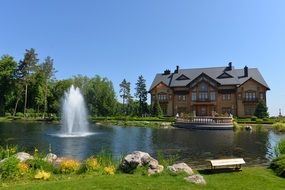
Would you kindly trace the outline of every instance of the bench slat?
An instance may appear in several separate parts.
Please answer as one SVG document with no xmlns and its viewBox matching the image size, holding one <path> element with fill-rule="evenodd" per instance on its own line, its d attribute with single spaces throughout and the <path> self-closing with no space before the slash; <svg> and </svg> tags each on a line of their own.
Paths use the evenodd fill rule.
<svg viewBox="0 0 285 190">
<path fill-rule="evenodd" d="M 245 164 L 245 160 L 244 162 L 243 158 L 237 158 L 233 159 L 227 159 L 213 160 L 209 160 L 209 162 L 210 162 L 212 166 L 223 166 L 234 165 L 238 165 Z"/>
</svg>

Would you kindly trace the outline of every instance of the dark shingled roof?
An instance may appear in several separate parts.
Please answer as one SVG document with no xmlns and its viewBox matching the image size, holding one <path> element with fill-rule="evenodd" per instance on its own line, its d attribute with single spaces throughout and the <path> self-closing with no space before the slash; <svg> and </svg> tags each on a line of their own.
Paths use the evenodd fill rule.
<svg viewBox="0 0 285 190">
<path fill-rule="evenodd" d="M 152 84 L 150 88 L 150 91 L 156 86 L 161 83 L 163 83 L 168 86 L 171 87 L 182 87 L 187 85 L 203 73 L 211 78 L 217 82 L 221 85 L 237 85 L 237 86 L 241 85 L 247 81 L 247 80 L 252 79 L 265 86 L 268 90 L 269 88 L 267 84 L 260 73 L 257 68 L 248 68 L 248 75 L 246 78 L 244 75 L 244 69 L 236 69 L 232 66 L 232 70 L 228 70 L 228 67 L 213 67 L 211 68 L 204 68 L 184 69 L 180 69 L 179 68 L 178 73 L 173 73 L 165 75 L 166 74 L 161 73 L 156 75 Z M 182 75 L 183 75 L 189 78 L 190 79 L 178 80 L 180 79 Z"/>
</svg>

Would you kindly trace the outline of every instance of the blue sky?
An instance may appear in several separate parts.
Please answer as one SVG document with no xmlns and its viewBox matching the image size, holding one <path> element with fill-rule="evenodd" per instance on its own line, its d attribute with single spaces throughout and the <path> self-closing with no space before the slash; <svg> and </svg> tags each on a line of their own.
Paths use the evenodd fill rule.
<svg viewBox="0 0 285 190">
<path fill-rule="evenodd" d="M 285 0 L 279 0 L 214 0 L 114 0 L 41 0 L 1 0 L 0 13 L 1 26 L 0 33 L 0 55 L 7 54 L 14 56 L 16 60 L 21 60 L 26 49 L 35 48 L 41 60 L 50 55 L 55 60 L 56 79 L 63 79 L 79 74 L 90 76 L 98 75 L 111 79 L 118 94 L 119 88 L 119 83 L 125 78 L 130 81 L 133 89 L 139 75 L 143 75 L 149 87 L 156 73 L 161 72 L 166 69 L 174 70 L 177 64 L 182 68 L 210 67 L 215 66 L 226 66 L 230 60 L 235 67 L 241 68 L 245 66 L 258 67 L 271 89 L 268 94 L 268 107 L 271 115 L 277 115 L 280 107 L 285 115 L 285 90 L 284 86 L 285 64 Z"/>
</svg>

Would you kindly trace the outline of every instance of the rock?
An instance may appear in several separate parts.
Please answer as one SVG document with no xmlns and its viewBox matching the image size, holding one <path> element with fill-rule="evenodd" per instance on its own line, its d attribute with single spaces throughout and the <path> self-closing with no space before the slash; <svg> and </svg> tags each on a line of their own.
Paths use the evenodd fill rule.
<svg viewBox="0 0 285 190">
<path fill-rule="evenodd" d="M 17 152 L 19 153 L 15 154 L 15 157 L 21 161 L 19 162 L 24 162 L 30 159 L 34 159 L 32 158 L 34 157 L 29 154 L 25 152 Z"/>
<path fill-rule="evenodd" d="M 158 161 L 154 159 L 151 159 L 148 164 L 149 164 L 149 168 L 152 169 L 157 169 L 159 165 Z"/>
<path fill-rule="evenodd" d="M 171 166 L 168 166 L 168 168 L 170 171 L 175 173 L 180 172 L 184 172 L 188 174 L 189 175 L 193 175 L 193 172 L 191 168 L 185 163 L 177 163 L 179 164 L 175 164 Z"/>
<path fill-rule="evenodd" d="M 62 157 L 57 157 L 57 159 L 53 161 L 53 163 L 54 167 L 58 168 L 63 161 L 67 159 L 68 158 Z"/>
<path fill-rule="evenodd" d="M 153 170 L 150 166 L 148 170 L 148 174 L 151 175 L 160 173 L 164 170 L 164 166 L 163 165 L 159 165 L 154 169 Z"/>
<path fill-rule="evenodd" d="M 199 175 L 193 175 L 191 176 L 185 177 L 184 179 L 189 182 L 201 185 L 206 185 L 206 182 L 203 176 Z"/>
<path fill-rule="evenodd" d="M 136 168 L 140 166 L 144 166 L 149 164 L 151 169 L 157 169 L 158 165 L 158 161 L 151 157 L 148 153 L 139 151 L 135 151 L 125 156 L 125 157 L 122 162 L 120 166 L 121 170 L 124 172 L 129 173 L 136 169 Z"/>
<path fill-rule="evenodd" d="M 52 153 L 48 153 L 44 159 L 46 161 L 52 163 L 57 159 L 57 155 L 56 155 Z"/>
</svg>

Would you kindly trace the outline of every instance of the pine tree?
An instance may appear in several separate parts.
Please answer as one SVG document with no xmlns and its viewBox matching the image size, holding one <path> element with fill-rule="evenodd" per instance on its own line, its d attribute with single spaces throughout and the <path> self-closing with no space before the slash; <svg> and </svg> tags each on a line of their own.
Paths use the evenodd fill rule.
<svg viewBox="0 0 285 190">
<path fill-rule="evenodd" d="M 147 93 L 146 86 L 145 82 L 146 82 L 142 75 L 140 75 L 137 81 L 135 91 L 136 89 L 135 97 L 138 98 L 139 102 L 139 112 L 140 116 L 141 116 L 147 112 Z"/>
<path fill-rule="evenodd" d="M 269 117 L 268 110 L 268 109 L 264 102 L 259 102 L 256 108 L 254 115 L 259 118 L 265 118 Z"/>
<path fill-rule="evenodd" d="M 160 117 L 163 116 L 163 112 L 160 105 L 159 101 L 156 99 L 158 98 L 156 98 L 154 103 L 152 107 L 152 116 Z"/>
<path fill-rule="evenodd" d="M 120 84 L 120 93 L 123 93 L 119 96 L 123 99 L 123 112 L 125 113 L 127 112 L 125 106 L 125 104 L 128 104 L 128 108 L 130 106 L 129 103 L 130 105 L 133 101 L 132 102 L 132 97 L 130 93 L 130 82 L 127 82 L 125 78 Z"/>
</svg>

